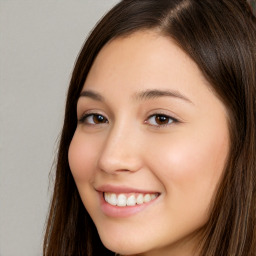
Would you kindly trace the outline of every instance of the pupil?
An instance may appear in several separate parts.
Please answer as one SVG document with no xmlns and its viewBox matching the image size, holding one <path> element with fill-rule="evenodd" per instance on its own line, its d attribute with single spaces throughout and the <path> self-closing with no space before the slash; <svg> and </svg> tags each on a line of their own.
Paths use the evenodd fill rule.
<svg viewBox="0 0 256 256">
<path fill-rule="evenodd" d="M 104 117 L 100 115 L 95 115 L 94 118 L 93 117 L 95 123 L 100 123 L 104 122 Z"/>
<path fill-rule="evenodd" d="M 167 117 L 162 115 L 159 115 L 155 118 L 157 119 L 157 123 L 159 124 L 168 123 L 168 118 Z"/>
<path fill-rule="evenodd" d="M 101 123 L 104 119 L 103 116 L 98 116 L 98 119 Z"/>
</svg>

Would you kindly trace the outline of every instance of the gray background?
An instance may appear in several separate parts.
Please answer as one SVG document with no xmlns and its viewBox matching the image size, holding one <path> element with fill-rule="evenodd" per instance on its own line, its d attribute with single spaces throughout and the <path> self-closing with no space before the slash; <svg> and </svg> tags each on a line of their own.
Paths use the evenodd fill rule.
<svg viewBox="0 0 256 256">
<path fill-rule="evenodd" d="M 0 256 L 33 256 L 42 255 L 42 245 L 45 220 L 47 214 L 50 196 L 52 191 L 48 176 L 53 162 L 57 144 L 57 139 L 62 125 L 64 110 L 65 97 L 74 62 L 86 36 L 100 17 L 119 0 L 0 0 Z"/>
<path fill-rule="evenodd" d="M 42 255 L 42 244 L 45 220 L 47 214 L 49 201 L 52 189 L 48 186 L 49 182 L 49 176 L 57 145 L 57 140 L 63 120 L 65 97 L 75 59 L 88 33 L 97 21 L 118 0 L 56 0 L 52 1 L 46 0 L 0 0 L 0 256 L 31 256 Z"/>
</svg>

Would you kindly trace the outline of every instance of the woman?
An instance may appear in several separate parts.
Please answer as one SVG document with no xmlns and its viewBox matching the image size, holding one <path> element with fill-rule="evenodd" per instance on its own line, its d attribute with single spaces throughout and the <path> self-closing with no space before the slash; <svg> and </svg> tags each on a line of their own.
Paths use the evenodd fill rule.
<svg viewBox="0 0 256 256">
<path fill-rule="evenodd" d="M 68 92 L 64 125 L 59 148 L 55 185 L 44 243 L 44 255 L 113 255 L 117 253 L 121 255 L 234 255 L 239 256 L 256 255 L 256 201 L 255 140 L 256 56 L 256 22 L 245 0 L 124 0 L 119 3 L 100 21 L 87 40 L 76 62 Z"/>
</svg>

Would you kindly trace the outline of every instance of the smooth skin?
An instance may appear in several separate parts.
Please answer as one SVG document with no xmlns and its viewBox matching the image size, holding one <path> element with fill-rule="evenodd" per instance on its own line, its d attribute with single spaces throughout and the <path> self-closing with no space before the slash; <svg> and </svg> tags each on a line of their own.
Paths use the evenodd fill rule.
<svg viewBox="0 0 256 256">
<path fill-rule="evenodd" d="M 207 221 L 216 190 L 224 169 L 229 150 L 228 116 L 224 104 L 217 98 L 196 64 L 169 38 L 161 35 L 156 31 L 140 31 L 128 36 L 115 39 L 103 47 L 93 64 L 85 82 L 82 96 L 78 99 L 77 110 L 78 124 L 69 149 L 69 159 L 70 167 L 83 203 L 94 222 L 102 241 L 107 248 L 123 255 L 136 255 L 151 256 L 160 255 L 183 256 L 197 255 L 194 251 L 199 240 L 195 234 Z M 106 185 L 126 187 L 159 192 L 159 197 L 144 209 L 127 217 L 109 217 L 101 210 L 98 187 Z"/>
</svg>

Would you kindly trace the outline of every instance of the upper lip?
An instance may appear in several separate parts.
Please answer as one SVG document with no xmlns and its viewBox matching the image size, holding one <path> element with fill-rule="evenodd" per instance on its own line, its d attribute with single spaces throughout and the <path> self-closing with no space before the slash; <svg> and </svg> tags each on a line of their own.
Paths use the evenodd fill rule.
<svg viewBox="0 0 256 256">
<path fill-rule="evenodd" d="M 108 184 L 104 184 L 106 185 L 102 185 L 96 188 L 97 191 L 102 192 L 122 193 L 144 193 L 142 194 L 151 193 L 158 193 L 158 192 L 150 190 L 147 190 L 135 188 L 124 186 L 119 186 Z"/>
</svg>

